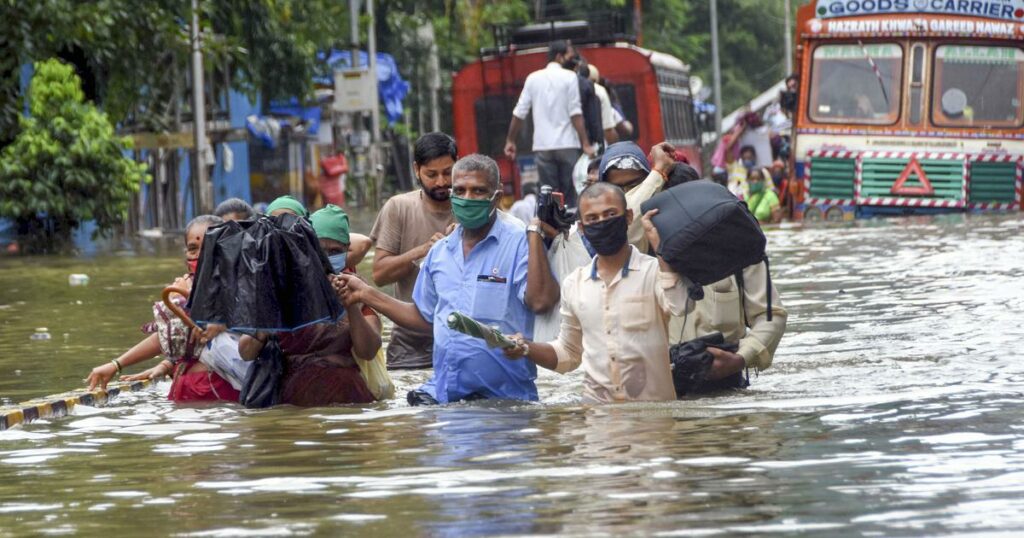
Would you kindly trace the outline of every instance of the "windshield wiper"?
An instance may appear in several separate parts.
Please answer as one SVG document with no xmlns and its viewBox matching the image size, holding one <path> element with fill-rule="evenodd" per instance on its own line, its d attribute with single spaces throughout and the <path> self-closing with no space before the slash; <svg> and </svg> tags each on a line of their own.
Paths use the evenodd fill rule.
<svg viewBox="0 0 1024 538">
<path fill-rule="evenodd" d="M 879 69 L 871 57 L 862 41 L 858 39 L 858 43 L 866 59 L 873 71 L 878 81 L 886 106 L 889 108 L 890 104 L 885 87 L 882 75 Z"/>
</svg>

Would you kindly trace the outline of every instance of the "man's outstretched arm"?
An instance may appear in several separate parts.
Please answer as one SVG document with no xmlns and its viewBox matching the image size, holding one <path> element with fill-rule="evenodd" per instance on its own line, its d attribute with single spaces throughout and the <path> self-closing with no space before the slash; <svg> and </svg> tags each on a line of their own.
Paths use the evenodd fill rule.
<svg viewBox="0 0 1024 538">
<path fill-rule="evenodd" d="M 432 331 L 432 324 L 424 318 L 415 303 L 400 301 L 370 286 L 354 275 L 341 274 L 334 278 L 332 284 L 344 301 L 349 301 L 363 303 L 392 320 L 396 324 L 407 329 L 428 332 Z"/>
</svg>

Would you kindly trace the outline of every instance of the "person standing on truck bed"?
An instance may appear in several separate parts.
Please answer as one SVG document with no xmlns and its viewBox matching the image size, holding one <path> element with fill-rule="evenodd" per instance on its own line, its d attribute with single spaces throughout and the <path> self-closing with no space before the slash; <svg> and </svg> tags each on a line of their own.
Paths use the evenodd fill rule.
<svg viewBox="0 0 1024 538">
<path fill-rule="evenodd" d="M 550 185 L 553 190 L 563 193 L 567 207 L 576 207 L 576 192 L 572 180 L 572 170 L 582 151 L 592 157 L 595 151 L 587 135 L 583 118 L 579 85 L 576 74 L 564 66 L 575 66 L 576 51 L 567 40 L 558 40 L 550 44 L 548 54 L 549 62 L 545 68 L 531 73 L 526 79 L 523 90 L 515 107 L 509 128 L 504 152 L 508 158 L 515 159 L 517 149 L 516 140 L 526 118 L 532 114 L 534 124 L 532 150 L 536 159 L 536 164 L 541 185 Z"/>
<path fill-rule="evenodd" d="M 588 65 L 588 78 L 594 85 L 595 92 L 600 103 L 603 136 L 606 146 L 620 141 L 619 130 L 624 127 L 625 118 L 614 109 L 609 92 L 601 82 L 600 73 L 597 67 L 592 64 Z"/>
</svg>

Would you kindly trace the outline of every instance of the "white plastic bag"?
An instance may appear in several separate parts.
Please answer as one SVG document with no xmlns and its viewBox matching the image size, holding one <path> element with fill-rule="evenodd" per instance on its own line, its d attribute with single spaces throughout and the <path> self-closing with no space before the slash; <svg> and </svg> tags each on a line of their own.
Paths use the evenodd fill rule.
<svg viewBox="0 0 1024 538">
<path fill-rule="evenodd" d="M 385 347 L 383 345 L 378 351 L 374 359 L 369 361 L 358 359 L 354 359 L 358 365 L 362 376 L 369 390 L 378 401 L 390 399 L 394 397 L 395 391 L 395 387 L 386 367 L 386 360 L 384 351 Z"/>
<path fill-rule="evenodd" d="M 247 373 L 254 361 L 246 361 L 241 358 L 238 349 L 239 333 L 224 332 L 216 336 L 203 348 L 199 355 L 199 361 L 230 383 L 233 388 L 240 391 Z"/>
<path fill-rule="evenodd" d="M 585 188 L 587 177 L 587 169 L 590 161 L 590 157 L 584 153 L 580 157 L 574 166 L 572 174 L 573 183 L 578 195 Z"/>
</svg>

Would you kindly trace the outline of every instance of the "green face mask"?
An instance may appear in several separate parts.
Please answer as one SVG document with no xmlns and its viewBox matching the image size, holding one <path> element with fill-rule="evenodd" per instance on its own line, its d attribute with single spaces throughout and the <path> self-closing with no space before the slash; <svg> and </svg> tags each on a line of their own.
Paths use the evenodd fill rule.
<svg viewBox="0 0 1024 538">
<path fill-rule="evenodd" d="M 765 185 L 765 181 L 758 181 L 756 182 L 751 182 L 748 184 L 748 188 L 751 195 L 758 194 L 764 191 Z"/>
<path fill-rule="evenodd" d="M 481 228 L 487 225 L 489 221 L 494 209 L 492 205 L 494 198 L 486 199 L 472 199 L 450 196 L 452 211 L 457 221 L 467 229 L 473 230 Z"/>
</svg>

